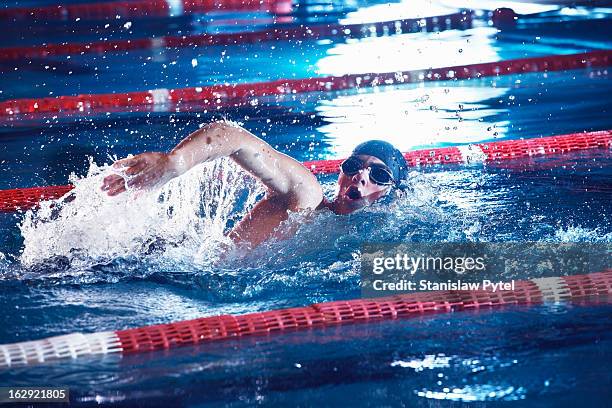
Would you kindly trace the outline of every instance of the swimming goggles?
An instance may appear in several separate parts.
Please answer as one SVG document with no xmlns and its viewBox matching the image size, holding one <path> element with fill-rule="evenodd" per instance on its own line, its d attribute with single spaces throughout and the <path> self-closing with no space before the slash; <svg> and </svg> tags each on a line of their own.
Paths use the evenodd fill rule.
<svg viewBox="0 0 612 408">
<path fill-rule="evenodd" d="M 369 177 L 372 182 L 378 185 L 393 185 L 394 183 L 393 175 L 386 165 L 372 163 L 365 167 L 365 162 L 354 156 L 352 156 L 341 163 L 340 167 L 343 173 L 348 176 L 352 176 L 356 174 L 361 170 L 366 168 L 369 169 Z"/>
</svg>

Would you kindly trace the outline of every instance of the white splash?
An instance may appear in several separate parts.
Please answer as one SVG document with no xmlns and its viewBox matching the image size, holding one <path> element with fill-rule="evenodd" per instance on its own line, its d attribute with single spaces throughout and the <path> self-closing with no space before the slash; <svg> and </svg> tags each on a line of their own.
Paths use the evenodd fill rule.
<svg viewBox="0 0 612 408">
<path fill-rule="evenodd" d="M 562 242 L 612 242 L 612 233 L 603 233 L 599 228 L 591 229 L 584 228 L 580 226 L 569 226 L 565 229 L 561 228 L 555 231 L 554 240 Z"/>
<path fill-rule="evenodd" d="M 73 175 L 70 180 L 76 188 L 61 199 L 43 203 L 40 209 L 27 212 L 20 228 L 24 241 L 24 246 L 20 259 L 24 266 L 30 266 L 56 256 L 63 256 L 73 261 L 84 260 L 85 264 L 93 259 L 102 260 L 141 254 L 150 250 L 152 245 L 163 245 L 165 254 L 198 263 L 206 263 L 219 254 L 221 246 L 231 245 L 231 241 L 224 235 L 228 222 L 234 217 L 238 217 L 254 204 L 262 189 L 229 159 L 225 159 L 201 165 L 159 188 L 148 191 L 129 191 L 114 197 L 109 197 L 99 189 L 103 178 L 111 172 L 108 166 L 99 167 L 92 162 L 87 176 L 80 179 Z M 248 193 L 244 199 L 239 199 L 245 188 Z"/>
</svg>

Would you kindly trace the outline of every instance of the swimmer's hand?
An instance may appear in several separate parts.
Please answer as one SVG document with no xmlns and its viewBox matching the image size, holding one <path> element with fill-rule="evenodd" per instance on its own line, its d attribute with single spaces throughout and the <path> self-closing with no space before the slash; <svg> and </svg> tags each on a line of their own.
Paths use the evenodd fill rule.
<svg viewBox="0 0 612 408">
<path fill-rule="evenodd" d="M 147 152 L 128 158 L 116 161 L 111 167 L 122 174 L 113 174 L 104 178 L 101 190 L 106 192 L 110 196 L 114 196 L 124 192 L 128 188 L 142 189 L 164 183 L 177 176 L 178 174 L 172 161 L 169 154 L 160 152 Z"/>
</svg>

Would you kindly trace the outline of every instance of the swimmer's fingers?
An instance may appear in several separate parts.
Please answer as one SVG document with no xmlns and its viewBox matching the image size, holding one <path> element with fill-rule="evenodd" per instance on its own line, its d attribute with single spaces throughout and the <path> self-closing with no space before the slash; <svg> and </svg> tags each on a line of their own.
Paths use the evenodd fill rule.
<svg viewBox="0 0 612 408">
<path fill-rule="evenodd" d="M 114 174 L 108 176 L 104 178 L 103 183 L 101 189 L 107 192 L 108 195 L 112 196 L 118 194 L 123 191 L 125 191 L 125 184 L 124 179 L 120 176 Z"/>
<path fill-rule="evenodd" d="M 118 160 L 113 164 L 113 168 L 119 169 L 129 167 L 131 167 L 139 163 L 144 161 L 142 156 L 140 155 L 137 156 Z"/>
<path fill-rule="evenodd" d="M 115 196 L 126 191 L 126 188 L 125 183 L 122 183 L 107 192 L 107 195 L 111 196 Z"/>
<path fill-rule="evenodd" d="M 131 188 L 140 188 L 152 185 L 158 180 L 160 179 L 161 174 L 157 171 L 151 170 L 147 171 L 145 170 L 136 176 L 128 180 L 127 186 Z"/>
<path fill-rule="evenodd" d="M 113 181 L 109 182 L 109 183 L 106 189 L 107 195 L 112 196 L 114 196 L 126 191 L 126 186 L 125 181 L 123 178 L 119 177 L 117 179 L 113 179 Z"/>
<path fill-rule="evenodd" d="M 152 186 L 158 182 L 168 174 L 168 156 L 166 153 L 152 152 L 146 152 L 133 157 L 116 161 L 112 166 L 118 174 L 114 174 L 106 177 L 103 184 L 103 190 L 107 191 L 109 195 L 115 195 L 126 190 L 126 188 L 140 188 Z"/>
<path fill-rule="evenodd" d="M 138 162 L 137 162 L 129 167 L 123 172 L 128 176 L 132 176 L 136 175 L 144 170 L 147 166 L 147 162 L 143 160 Z"/>
<path fill-rule="evenodd" d="M 112 174 L 107 176 L 103 179 L 103 182 L 101 188 L 103 191 L 107 191 L 112 185 L 116 184 L 119 180 L 123 180 L 124 179 L 120 176 L 116 174 Z"/>
</svg>

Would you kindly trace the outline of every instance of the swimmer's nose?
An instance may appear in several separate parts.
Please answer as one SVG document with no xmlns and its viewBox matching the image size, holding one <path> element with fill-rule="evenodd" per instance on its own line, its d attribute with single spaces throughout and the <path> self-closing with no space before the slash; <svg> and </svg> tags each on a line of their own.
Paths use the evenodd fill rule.
<svg viewBox="0 0 612 408">
<path fill-rule="evenodd" d="M 370 171 L 367 169 L 362 169 L 352 177 L 352 181 L 357 183 L 365 187 L 369 174 L 366 172 Z"/>
</svg>

